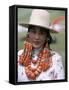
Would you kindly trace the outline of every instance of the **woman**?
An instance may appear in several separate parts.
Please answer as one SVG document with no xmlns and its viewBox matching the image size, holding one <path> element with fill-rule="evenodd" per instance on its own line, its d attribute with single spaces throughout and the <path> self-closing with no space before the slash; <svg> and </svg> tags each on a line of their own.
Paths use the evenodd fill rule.
<svg viewBox="0 0 69 90">
<path fill-rule="evenodd" d="M 32 12 L 29 24 L 21 24 L 28 27 L 28 31 L 27 35 L 26 40 L 24 43 L 24 49 L 20 50 L 18 53 L 18 82 L 31 81 L 49 80 L 57 80 L 64 79 L 64 72 L 62 63 L 62 59 L 60 55 L 56 52 L 51 50 L 50 47 L 51 42 L 52 44 L 52 38 L 50 34 L 50 32 L 57 33 L 57 31 L 50 28 L 50 17 L 48 11 L 44 10 L 36 9 L 35 8 Z"/>
</svg>

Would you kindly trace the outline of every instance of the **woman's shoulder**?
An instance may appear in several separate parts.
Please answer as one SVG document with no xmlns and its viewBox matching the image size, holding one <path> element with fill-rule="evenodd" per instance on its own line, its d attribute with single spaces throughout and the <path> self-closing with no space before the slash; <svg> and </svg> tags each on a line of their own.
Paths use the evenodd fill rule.
<svg viewBox="0 0 69 90">
<path fill-rule="evenodd" d="M 52 50 L 51 53 L 53 58 L 57 59 L 61 59 L 63 57 L 57 52 Z"/>
<path fill-rule="evenodd" d="M 60 69 L 58 68 L 63 67 L 63 64 L 62 57 L 58 52 L 54 51 L 50 52 L 53 54 L 52 57 L 53 67 L 57 69 L 57 68 Z"/>
<path fill-rule="evenodd" d="M 18 56 L 22 54 L 24 50 L 25 49 L 22 49 L 18 51 Z"/>
</svg>

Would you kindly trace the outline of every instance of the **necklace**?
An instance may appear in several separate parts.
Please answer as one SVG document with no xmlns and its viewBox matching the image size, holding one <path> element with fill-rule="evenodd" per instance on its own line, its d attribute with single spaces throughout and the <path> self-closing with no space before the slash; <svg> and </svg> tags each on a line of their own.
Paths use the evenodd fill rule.
<svg viewBox="0 0 69 90">
<path fill-rule="evenodd" d="M 50 53 L 50 50 L 47 48 L 48 45 L 46 44 L 43 50 L 40 51 L 40 53 L 38 54 L 38 57 L 37 60 L 32 60 L 31 56 L 32 57 L 32 49 L 34 49 L 32 48 L 32 44 L 26 41 L 24 42 L 24 53 L 22 55 L 20 55 L 20 57 L 19 57 L 19 63 L 22 64 L 25 66 L 25 72 L 28 78 L 28 79 L 31 79 L 31 80 L 36 80 L 36 78 L 40 75 L 40 73 L 46 71 L 47 69 L 51 67 L 51 63 L 52 63 L 51 53 Z M 31 65 L 32 62 L 33 66 Z M 33 66 L 34 66 L 34 67 Z"/>
</svg>

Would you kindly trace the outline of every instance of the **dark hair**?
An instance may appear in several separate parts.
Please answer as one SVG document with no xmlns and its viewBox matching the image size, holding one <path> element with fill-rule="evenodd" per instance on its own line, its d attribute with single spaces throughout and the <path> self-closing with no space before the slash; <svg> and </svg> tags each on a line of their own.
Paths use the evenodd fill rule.
<svg viewBox="0 0 69 90">
<path fill-rule="evenodd" d="M 42 27 L 40 27 L 42 31 L 46 32 L 47 36 L 46 34 L 47 39 L 46 42 L 47 40 L 49 47 L 52 42 L 52 36 L 50 34 L 49 29 L 46 29 Z M 30 32 L 30 30 L 33 26 L 34 28 L 34 25 L 30 25 L 28 28 L 28 32 Z M 38 26 L 37 25 L 37 27 L 38 27 Z"/>
</svg>

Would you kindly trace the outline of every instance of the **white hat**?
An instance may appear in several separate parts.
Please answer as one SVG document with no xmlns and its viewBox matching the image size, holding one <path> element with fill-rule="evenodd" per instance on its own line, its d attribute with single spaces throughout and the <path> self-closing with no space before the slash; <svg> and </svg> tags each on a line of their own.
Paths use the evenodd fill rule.
<svg viewBox="0 0 69 90">
<path fill-rule="evenodd" d="M 19 24 L 26 27 L 30 27 L 28 26 L 30 25 L 38 26 L 49 30 L 52 32 L 57 33 L 57 31 L 52 29 L 50 26 L 50 16 L 48 11 L 47 10 L 35 9 L 31 12 L 33 13 L 31 14 L 29 23 L 21 23 Z"/>
</svg>

